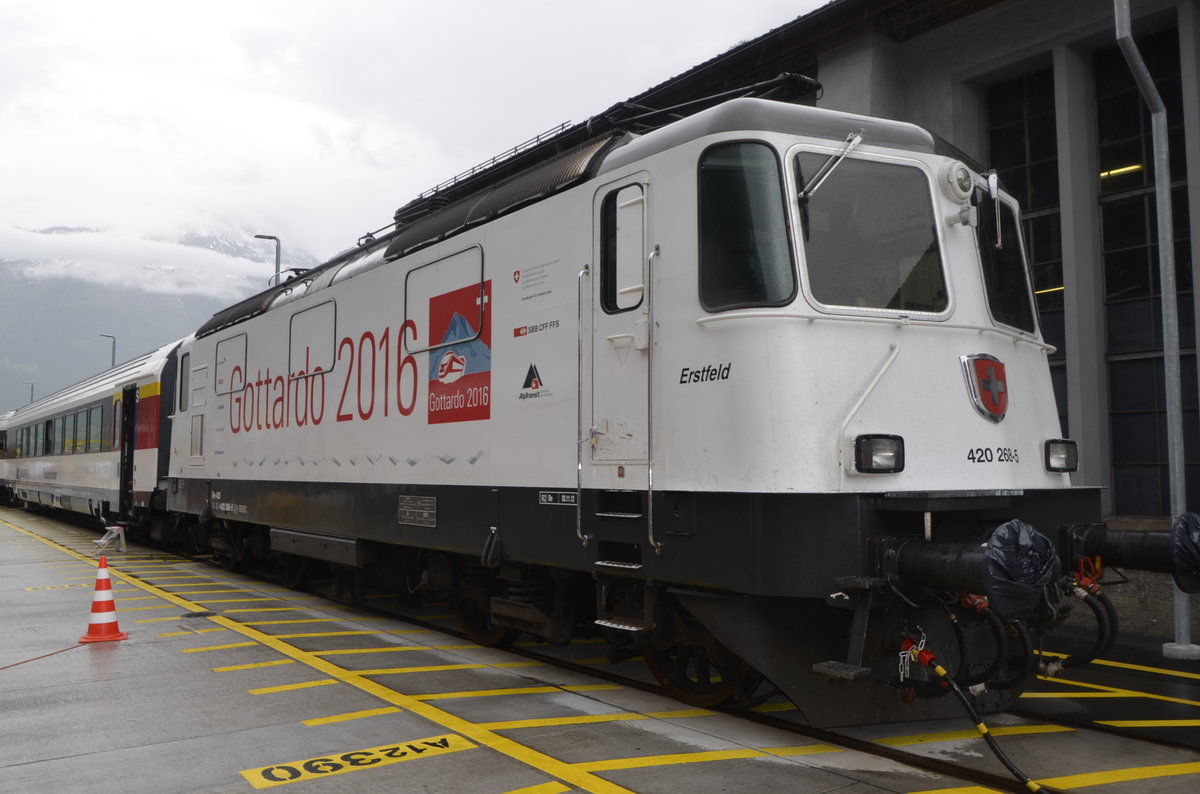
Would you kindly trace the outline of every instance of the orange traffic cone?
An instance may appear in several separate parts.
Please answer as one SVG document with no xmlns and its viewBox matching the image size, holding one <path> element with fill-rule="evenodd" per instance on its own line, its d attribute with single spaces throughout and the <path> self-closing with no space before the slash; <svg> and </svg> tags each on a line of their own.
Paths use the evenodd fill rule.
<svg viewBox="0 0 1200 794">
<path fill-rule="evenodd" d="M 79 638 L 80 643 L 123 640 L 127 638 L 127 633 L 121 632 L 117 621 L 106 557 L 99 557 L 96 581 L 87 633 Z"/>
</svg>

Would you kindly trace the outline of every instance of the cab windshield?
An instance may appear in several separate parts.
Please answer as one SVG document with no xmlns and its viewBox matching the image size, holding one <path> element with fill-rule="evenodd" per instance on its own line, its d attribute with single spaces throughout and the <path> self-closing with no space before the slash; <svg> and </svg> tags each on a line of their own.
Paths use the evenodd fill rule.
<svg viewBox="0 0 1200 794">
<path fill-rule="evenodd" d="M 845 157 L 812 193 L 806 191 L 806 179 L 812 179 L 830 157 L 823 153 L 800 153 L 795 160 L 808 285 L 813 298 L 822 305 L 902 312 L 942 313 L 948 308 L 948 298 L 928 178 L 920 169 L 911 166 Z"/>
</svg>

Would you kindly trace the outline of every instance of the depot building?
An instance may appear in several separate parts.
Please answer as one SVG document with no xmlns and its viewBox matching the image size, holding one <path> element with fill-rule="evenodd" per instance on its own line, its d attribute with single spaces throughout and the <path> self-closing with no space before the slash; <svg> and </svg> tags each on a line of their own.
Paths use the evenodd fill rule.
<svg viewBox="0 0 1200 794">
<path fill-rule="evenodd" d="M 795 71 L 818 79 L 824 90 L 804 101 L 822 107 L 901 120 L 924 126 L 996 171 L 1024 209 L 1023 224 L 1043 336 L 1058 349 L 1049 358 L 1064 435 L 1080 442 L 1080 466 L 1074 484 L 1105 486 L 1105 513 L 1119 517 L 1167 517 L 1170 512 L 1163 346 L 1151 116 L 1116 40 L 1113 2 L 1106 0 L 836 0 L 700 65 L 632 99 L 649 107 L 666 107 Z M 1200 506 L 1200 421 L 1197 396 L 1195 266 L 1200 260 L 1200 175 L 1200 128 L 1200 3 L 1195 0 L 1130 0 L 1133 35 L 1166 108 L 1168 122 L 1188 505 Z"/>
</svg>

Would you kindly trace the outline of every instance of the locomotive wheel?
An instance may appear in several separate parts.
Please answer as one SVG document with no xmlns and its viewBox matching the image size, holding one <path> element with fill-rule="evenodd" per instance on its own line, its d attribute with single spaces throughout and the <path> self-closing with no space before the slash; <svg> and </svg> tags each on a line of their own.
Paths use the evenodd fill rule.
<svg viewBox="0 0 1200 794">
<path fill-rule="evenodd" d="M 462 629 L 468 638 L 479 645 L 493 647 L 509 645 L 514 641 L 520 632 L 510 628 L 494 625 L 490 619 L 490 611 L 487 601 L 469 597 L 465 597 L 455 602 L 455 609 Z"/>
<path fill-rule="evenodd" d="M 666 692 L 680 701 L 699 707 L 714 707 L 731 703 L 747 708 L 763 701 L 772 694 L 768 686 L 766 693 L 758 694 L 765 680 L 763 676 L 742 660 L 727 654 L 719 654 L 715 657 L 707 648 L 691 646 L 675 646 L 667 649 L 643 647 L 643 655 L 649 668 Z"/>
<path fill-rule="evenodd" d="M 310 569 L 309 558 L 291 554 L 277 553 L 273 555 L 275 569 L 275 577 L 280 584 L 289 589 L 296 590 L 304 589 L 308 581 Z"/>
<path fill-rule="evenodd" d="M 245 535 L 239 530 L 230 530 L 220 536 L 214 537 L 210 541 L 215 560 L 224 570 L 235 571 L 239 570 L 245 558 Z"/>
</svg>

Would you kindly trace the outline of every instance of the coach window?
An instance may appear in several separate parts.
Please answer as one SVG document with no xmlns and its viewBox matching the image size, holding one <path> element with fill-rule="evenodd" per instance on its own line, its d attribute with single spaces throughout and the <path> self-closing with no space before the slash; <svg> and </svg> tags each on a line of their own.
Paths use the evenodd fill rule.
<svg viewBox="0 0 1200 794">
<path fill-rule="evenodd" d="M 948 308 L 948 298 L 934 216 L 930 183 L 924 172 L 912 166 L 845 157 L 809 194 L 805 192 L 806 180 L 814 177 L 831 157 L 825 153 L 801 153 L 796 158 L 797 188 L 809 289 L 814 300 L 827 306 L 900 312 L 942 313 Z"/>
<path fill-rule="evenodd" d="M 641 305 L 644 292 L 643 262 L 645 257 L 645 202 L 642 185 L 631 185 L 610 193 L 604 199 L 601 206 L 600 231 L 600 271 L 602 287 L 601 299 L 605 312 L 613 313 L 631 310 Z"/>
<path fill-rule="evenodd" d="M 113 404 L 112 415 L 112 433 L 111 446 L 112 450 L 118 450 L 121 446 L 121 431 L 122 399 L 115 399 Z"/>
<path fill-rule="evenodd" d="M 89 420 L 86 452 L 97 452 L 101 450 L 101 430 L 102 410 L 102 406 L 94 406 L 88 410 Z"/>
<path fill-rule="evenodd" d="M 76 415 L 75 431 L 74 436 L 74 452 L 80 453 L 86 451 L 87 426 L 88 416 L 86 411 L 79 411 Z"/>
<path fill-rule="evenodd" d="M 699 275 L 701 303 L 707 311 L 716 311 L 743 306 L 787 304 L 796 293 L 796 279 L 789 246 L 780 168 L 774 150 L 762 143 L 737 142 L 713 146 L 704 152 L 699 165 Z"/>
<path fill-rule="evenodd" d="M 179 363 L 178 412 L 186 412 L 188 408 L 188 402 L 190 393 L 189 389 L 190 365 L 190 352 L 182 354 Z"/>
<path fill-rule="evenodd" d="M 53 420 L 53 425 L 51 431 L 50 446 L 51 454 L 61 454 L 63 450 L 63 417 L 59 417 Z"/>
</svg>

